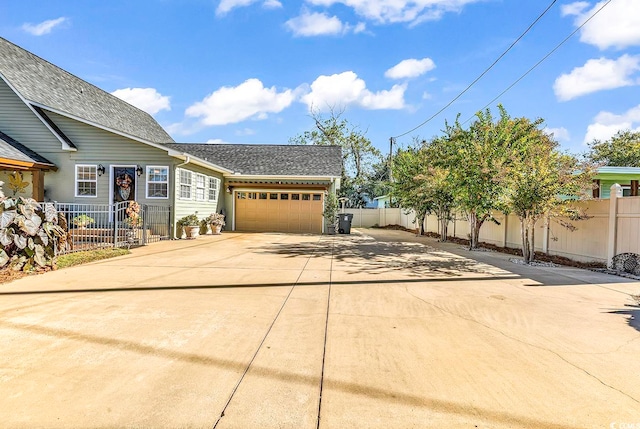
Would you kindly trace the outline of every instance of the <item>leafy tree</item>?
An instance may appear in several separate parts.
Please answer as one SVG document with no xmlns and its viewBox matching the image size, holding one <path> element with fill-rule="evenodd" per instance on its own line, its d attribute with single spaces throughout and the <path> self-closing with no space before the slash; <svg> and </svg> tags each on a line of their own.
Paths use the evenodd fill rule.
<svg viewBox="0 0 640 429">
<path fill-rule="evenodd" d="M 351 207 L 364 207 L 367 195 L 364 188 L 371 173 L 371 165 L 381 159 L 381 153 L 358 127 L 351 124 L 342 117 L 342 111 L 336 113 L 332 108 L 329 117 L 323 117 L 317 110 L 310 113 L 315 123 L 314 129 L 304 132 L 288 140 L 291 144 L 339 145 L 342 149 L 343 159 L 343 171 L 339 196 L 348 198 L 347 205 Z"/>
<path fill-rule="evenodd" d="M 424 234 L 424 220 L 427 214 L 432 213 L 438 217 L 441 241 L 447 241 L 447 227 L 450 220 L 454 201 L 449 171 L 435 165 L 434 160 L 437 155 L 437 139 L 431 142 L 425 141 L 411 148 L 398 150 L 394 159 L 394 181 L 391 185 L 394 198 L 404 207 L 415 210 L 420 235 Z"/>
<path fill-rule="evenodd" d="M 475 250 L 478 246 L 480 228 L 486 220 L 497 221 L 493 216 L 493 211 L 505 211 L 506 180 L 511 162 L 510 143 L 505 125 L 509 118 L 503 107 L 499 105 L 500 117 L 495 123 L 489 108 L 483 112 L 478 112 L 474 121 L 468 129 L 463 129 L 457 120 L 453 126 L 446 124 L 445 134 L 440 145 L 438 165 L 450 170 L 454 193 L 456 207 L 466 214 L 470 227 L 470 248 Z"/>
<path fill-rule="evenodd" d="M 525 118 L 518 118 L 505 122 L 505 133 L 511 141 L 512 162 L 507 179 L 508 189 L 507 208 L 518 217 L 521 225 L 522 250 L 524 262 L 529 263 L 534 260 L 535 227 L 538 221 L 546 216 L 567 216 L 574 220 L 585 216 L 573 204 L 573 200 L 567 196 L 579 196 L 586 192 L 591 186 L 592 169 L 589 164 L 581 163 L 574 157 L 559 151 L 559 144 L 538 127 L 540 120 L 532 121 Z"/>
<path fill-rule="evenodd" d="M 399 203 L 401 207 L 415 212 L 420 235 L 424 234 L 424 220 L 426 216 L 433 208 L 433 203 L 428 196 L 428 179 L 422 174 L 426 172 L 428 165 L 424 152 L 417 148 L 408 148 L 406 149 L 398 149 L 393 160 L 394 182 L 391 184 L 392 188 L 392 195 Z"/>
<path fill-rule="evenodd" d="M 640 132 L 634 132 L 627 130 L 625 131 L 619 131 L 610 139 L 604 142 L 595 140 L 589 144 L 590 150 L 587 157 L 593 162 L 610 166 L 631 167 L 640 167 Z"/>
</svg>

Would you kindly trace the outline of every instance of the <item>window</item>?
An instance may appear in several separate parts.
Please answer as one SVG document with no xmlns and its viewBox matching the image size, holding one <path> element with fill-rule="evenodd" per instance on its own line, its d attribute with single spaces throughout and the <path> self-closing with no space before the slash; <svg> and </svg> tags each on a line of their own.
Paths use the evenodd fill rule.
<svg viewBox="0 0 640 429">
<path fill-rule="evenodd" d="M 280 194 L 280 199 L 283 200 L 288 200 L 289 198 L 289 194 L 283 193 L 284 194 Z"/>
<path fill-rule="evenodd" d="M 267 198 L 267 193 L 260 193 L 259 195 L 259 199 L 264 200 L 268 199 Z"/>
<path fill-rule="evenodd" d="M 146 182 L 146 197 L 152 199 L 168 199 L 168 180 L 169 170 L 167 166 L 147 166 Z"/>
<path fill-rule="evenodd" d="M 211 201 L 215 201 L 217 200 L 219 185 L 220 180 L 216 178 L 212 177 L 208 177 L 208 200 Z"/>
<path fill-rule="evenodd" d="M 310 199 L 310 194 L 302 194 L 302 200 L 305 201 L 309 201 Z"/>
<path fill-rule="evenodd" d="M 76 165 L 76 186 L 75 193 L 77 197 L 97 197 L 97 165 Z"/>
<path fill-rule="evenodd" d="M 180 169 L 180 199 L 192 199 L 192 174 L 190 171 Z"/>
<path fill-rule="evenodd" d="M 321 199 L 321 194 L 313 194 L 313 201 L 320 201 Z"/>
<path fill-rule="evenodd" d="M 247 193 L 248 200 L 249 199 L 255 199 L 253 200 L 257 199 L 257 193 L 253 192 L 251 192 Z"/>
<path fill-rule="evenodd" d="M 205 176 L 201 174 L 196 174 L 196 189 L 195 194 L 196 200 L 200 201 L 204 201 L 205 197 Z"/>
<path fill-rule="evenodd" d="M 300 195 L 298 194 L 291 194 L 291 199 L 294 200 L 298 200 L 300 199 Z"/>
<path fill-rule="evenodd" d="M 278 196 L 278 194 L 274 193 L 270 193 L 269 198 L 271 200 L 277 200 Z"/>
</svg>

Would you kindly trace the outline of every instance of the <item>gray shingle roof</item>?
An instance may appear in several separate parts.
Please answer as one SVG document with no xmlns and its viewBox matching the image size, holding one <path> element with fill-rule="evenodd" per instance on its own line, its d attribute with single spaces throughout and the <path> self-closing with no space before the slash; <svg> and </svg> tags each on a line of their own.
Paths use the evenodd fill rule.
<svg viewBox="0 0 640 429">
<path fill-rule="evenodd" d="M 37 153 L 28 148 L 9 136 L 0 131 L 0 158 L 4 158 L 19 161 L 54 166 L 54 164 Z"/>
<path fill-rule="evenodd" d="M 0 72 L 9 82 L 26 100 L 69 114 L 112 130 L 121 132 L 150 142 L 162 144 L 175 142 L 158 123 L 147 113 L 102 90 L 0 37 Z"/>
<path fill-rule="evenodd" d="M 187 153 L 244 175 L 297 176 L 327 176 L 340 177 L 342 170 L 342 154 L 340 146 L 290 145 L 266 145 L 256 144 L 252 145 L 238 144 L 170 144 L 166 146 L 174 150 Z"/>
</svg>

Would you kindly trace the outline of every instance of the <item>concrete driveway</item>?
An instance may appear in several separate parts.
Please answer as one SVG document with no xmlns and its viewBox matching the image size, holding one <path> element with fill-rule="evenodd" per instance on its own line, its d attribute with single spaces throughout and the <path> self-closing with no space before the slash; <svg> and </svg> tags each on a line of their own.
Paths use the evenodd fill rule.
<svg viewBox="0 0 640 429">
<path fill-rule="evenodd" d="M 470 253 L 453 244 L 444 245 L 401 231 L 363 230 L 349 236 L 323 236 L 227 233 L 188 241 L 165 242 L 134 250 L 132 255 L 19 280 L 0 286 L 0 427 L 7 428 L 426 428 L 609 428 L 640 427 L 640 310 L 628 295 L 640 293 L 640 283 L 578 269 L 525 267 L 509 262 L 508 256 L 485 252 Z"/>
</svg>

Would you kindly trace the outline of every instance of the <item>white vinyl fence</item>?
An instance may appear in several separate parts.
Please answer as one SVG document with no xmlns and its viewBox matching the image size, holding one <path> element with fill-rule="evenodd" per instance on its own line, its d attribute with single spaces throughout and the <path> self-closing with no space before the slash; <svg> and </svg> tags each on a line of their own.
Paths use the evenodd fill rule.
<svg viewBox="0 0 640 429">
<path fill-rule="evenodd" d="M 620 197 L 612 188 L 611 199 L 603 199 L 580 202 L 590 219 L 578 221 L 568 221 L 577 228 L 572 231 L 561 225 L 563 219 L 552 219 L 538 222 L 535 238 L 536 250 L 550 254 L 562 256 L 581 262 L 600 262 L 610 264 L 613 257 L 621 253 L 633 253 L 640 254 L 640 197 Z M 383 209 L 345 209 L 345 213 L 353 213 L 352 228 L 366 228 L 376 226 L 398 225 L 410 229 L 416 229 L 414 212 L 407 214 L 406 210 L 397 208 Z M 495 216 L 499 223 L 485 222 L 480 231 L 480 241 L 502 247 L 521 248 L 520 222 L 516 216 L 496 213 Z M 469 224 L 461 215 L 449 224 L 449 236 L 469 239 Z M 439 228 L 436 216 L 428 216 L 424 222 L 425 231 L 437 233 Z"/>
</svg>

